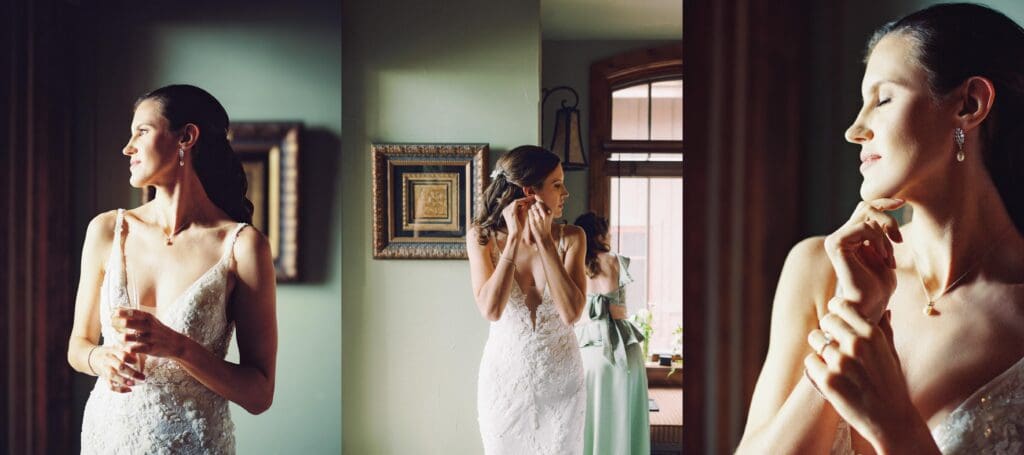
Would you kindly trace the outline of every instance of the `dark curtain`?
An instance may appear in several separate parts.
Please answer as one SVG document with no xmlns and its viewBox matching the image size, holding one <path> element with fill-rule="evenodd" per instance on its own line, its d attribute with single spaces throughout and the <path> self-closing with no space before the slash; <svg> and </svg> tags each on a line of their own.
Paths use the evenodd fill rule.
<svg viewBox="0 0 1024 455">
<path fill-rule="evenodd" d="M 72 206 L 70 188 L 72 79 L 73 59 L 71 43 L 77 6 L 62 0 L 4 0 L 0 18 L 3 51 L 0 55 L 0 97 L 5 103 L 0 110 L 0 346 L 0 392 L 3 405 L 0 429 L 0 452 L 15 454 L 69 453 L 77 449 L 77 429 L 71 429 L 72 372 L 66 361 L 67 342 L 73 317 L 72 257 L 69 253 Z"/>
<path fill-rule="evenodd" d="M 797 0 L 770 2 L 751 0 L 712 2 L 687 0 L 684 4 L 684 107 L 686 150 L 684 175 L 684 354 L 686 373 L 684 377 L 684 445 L 686 454 L 732 453 L 741 436 L 753 388 L 767 349 L 771 302 L 785 256 L 800 234 L 798 210 L 801 144 L 801 86 L 805 83 L 807 34 L 806 13 L 808 2 Z"/>
</svg>

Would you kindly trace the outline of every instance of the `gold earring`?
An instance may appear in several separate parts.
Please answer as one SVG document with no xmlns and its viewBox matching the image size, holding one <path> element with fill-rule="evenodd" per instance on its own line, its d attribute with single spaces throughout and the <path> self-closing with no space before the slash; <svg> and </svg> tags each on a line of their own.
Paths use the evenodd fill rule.
<svg viewBox="0 0 1024 455">
<path fill-rule="evenodd" d="M 178 153 L 179 157 L 179 167 L 183 167 L 184 165 L 184 151 L 183 147 L 179 149 Z"/>
</svg>

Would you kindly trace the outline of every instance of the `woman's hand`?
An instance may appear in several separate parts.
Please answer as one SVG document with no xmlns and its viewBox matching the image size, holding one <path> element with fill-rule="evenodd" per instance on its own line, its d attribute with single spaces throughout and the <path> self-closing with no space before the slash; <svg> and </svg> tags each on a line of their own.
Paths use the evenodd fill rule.
<svg viewBox="0 0 1024 455">
<path fill-rule="evenodd" d="M 829 312 L 820 320 L 820 328 L 809 332 L 807 343 L 816 351 L 804 358 L 805 372 L 808 378 L 850 426 L 869 441 L 878 453 L 892 453 L 900 444 L 921 448 L 931 440 L 927 427 L 911 401 L 894 345 L 890 318 L 892 313 L 886 311 L 877 323 L 869 321 L 860 314 L 857 305 L 837 297 L 828 302 Z"/>
<path fill-rule="evenodd" d="M 878 322 L 896 286 L 895 261 L 891 242 L 902 242 L 898 224 L 894 218 L 884 211 L 897 209 L 905 203 L 902 199 L 883 199 L 859 203 L 849 220 L 825 239 L 825 248 L 836 274 L 843 299 L 858 304 L 859 311 L 870 321 Z"/>
<path fill-rule="evenodd" d="M 137 369 L 138 361 L 138 356 L 130 353 L 122 347 L 98 346 L 90 353 L 88 363 L 97 375 L 107 380 L 112 391 L 119 393 L 131 392 L 131 388 L 139 381 L 145 380 L 145 376 Z"/>
<path fill-rule="evenodd" d="M 115 312 L 111 323 L 121 334 L 121 340 L 130 354 L 142 354 L 175 359 L 181 357 L 185 348 L 185 336 L 167 327 L 153 315 L 144 311 L 119 307 Z"/>
<path fill-rule="evenodd" d="M 527 211 L 534 202 L 533 197 L 525 197 L 514 200 L 510 203 L 501 211 L 508 231 L 508 241 L 518 240 L 521 236 L 525 235 L 527 219 Z"/>
<path fill-rule="evenodd" d="M 536 245 L 542 245 L 547 241 L 551 241 L 552 212 L 540 198 L 535 195 L 535 201 L 528 210 L 528 233 L 531 237 L 532 243 Z"/>
</svg>

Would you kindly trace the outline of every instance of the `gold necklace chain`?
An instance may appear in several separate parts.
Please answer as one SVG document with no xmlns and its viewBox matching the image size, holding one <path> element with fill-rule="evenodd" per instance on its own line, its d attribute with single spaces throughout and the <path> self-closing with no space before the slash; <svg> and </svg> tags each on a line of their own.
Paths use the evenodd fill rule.
<svg viewBox="0 0 1024 455">
<path fill-rule="evenodd" d="M 962 273 L 944 289 L 933 298 L 929 294 L 916 263 L 916 254 L 912 256 L 915 271 L 928 302 L 922 312 L 927 316 L 931 316 L 937 313 L 934 308 L 935 303 L 980 265 L 989 254 L 997 247 L 1007 234 L 1013 230 L 1014 226 L 1011 224 L 989 247 L 969 268 Z"/>
</svg>

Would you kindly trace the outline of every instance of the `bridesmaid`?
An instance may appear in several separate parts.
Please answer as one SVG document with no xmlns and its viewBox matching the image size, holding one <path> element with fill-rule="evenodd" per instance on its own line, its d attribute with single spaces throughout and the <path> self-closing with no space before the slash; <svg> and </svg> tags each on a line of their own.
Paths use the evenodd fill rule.
<svg viewBox="0 0 1024 455">
<path fill-rule="evenodd" d="M 625 285 L 633 281 L 628 271 L 629 258 L 611 253 L 608 243 L 608 221 L 590 212 L 577 217 L 574 223 L 585 231 L 587 238 L 585 264 L 587 297 L 583 317 L 575 329 L 581 350 L 587 390 L 587 406 L 584 436 L 584 454 L 650 454 L 648 390 L 645 364 L 641 347 L 644 337 L 642 331 L 626 318 Z"/>
</svg>

